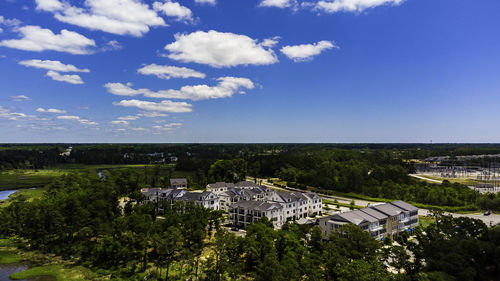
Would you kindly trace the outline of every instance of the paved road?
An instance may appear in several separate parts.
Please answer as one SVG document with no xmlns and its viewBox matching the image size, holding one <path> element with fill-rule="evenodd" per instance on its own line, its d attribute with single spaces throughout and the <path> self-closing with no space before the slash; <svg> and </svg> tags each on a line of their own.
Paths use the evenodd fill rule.
<svg viewBox="0 0 500 281">
<path fill-rule="evenodd" d="M 455 217 L 467 217 L 482 220 L 485 224 L 489 226 L 493 225 L 500 224 L 500 214 L 492 214 L 488 216 L 485 216 L 481 213 L 471 214 L 444 213 L 449 214 Z M 379 202 L 370 201 L 337 196 L 331 196 L 329 195 L 317 194 L 324 199 L 332 200 L 336 200 L 341 203 L 345 203 L 349 204 L 353 199 L 356 206 L 366 206 L 369 204 L 381 203 Z M 277 187 L 270 183 L 265 179 L 256 179 L 262 181 L 262 185 L 275 189 L 279 190 L 290 191 L 305 192 L 302 190 L 287 187 L 285 190 L 285 188 Z M 430 211 L 426 209 L 419 209 L 419 215 L 425 216 L 430 214 Z M 253 178 L 248 177 L 246 180 L 253 181 Z"/>
<path fill-rule="evenodd" d="M 426 177 L 420 176 L 416 174 L 409 174 L 409 176 L 419 179 L 435 183 L 437 183 L 441 184 L 442 182 L 442 180 L 438 180 L 432 179 Z"/>
</svg>

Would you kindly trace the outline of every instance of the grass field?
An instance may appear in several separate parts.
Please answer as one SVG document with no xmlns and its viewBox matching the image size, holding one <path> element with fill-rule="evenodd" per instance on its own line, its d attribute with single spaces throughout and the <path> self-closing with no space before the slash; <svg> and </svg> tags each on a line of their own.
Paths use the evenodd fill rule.
<svg viewBox="0 0 500 281">
<path fill-rule="evenodd" d="M 86 268 L 79 266 L 74 266 L 68 267 L 61 265 L 57 265 L 49 265 L 34 267 L 28 269 L 24 271 L 18 272 L 11 275 L 9 277 L 14 280 L 19 280 L 42 276 L 49 276 L 53 277 L 57 281 L 79 281 L 94 280 L 95 277 L 97 277 L 95 273 Z"/>
<path fill-rule="evenodd" d="M 447 180 L 451 183 L 458 183 L 469 186 L 474 186 L 477 184 L 483 182 L 475 179 L 457 178 L 445 178 L 434 176 L 427 175 L 423 175 L 419 174 L 418 176 L 429 179 L 434 180 L 438 180 L 442 181 L 443 180 Z"/>
<path fill-rule="evenodd" d="M 421 226 L 425 228 L 431 224 L 435 223 L 435 221 L 434 217 L 428 216 L 423 216 L 419 215 L 419 226 Z"/>
<path fill-rule="evenodd" d="M 100 170 L 131 168 L 138 168 L 136 169 L 151 167 L 154 165 L 94 165 L 72 164 L 65 164 L 52 168 L 36 170 L 25 170 L 19 169 L 0 172 L 0 190 L 19 189 L 23 188 L 42 187 L 49 183 L 54 179 L 70 172 L 96 172 Z M 178 174 L 181 176 L 182 172 Z"/>
</svg>

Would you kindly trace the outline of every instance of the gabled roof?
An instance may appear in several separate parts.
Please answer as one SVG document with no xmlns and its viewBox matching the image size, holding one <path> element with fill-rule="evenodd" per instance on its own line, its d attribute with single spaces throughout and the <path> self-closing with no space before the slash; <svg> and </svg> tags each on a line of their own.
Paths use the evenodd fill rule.
<svg viewBox="0 0 500 281">
<path fill-rule="evenodd" d="M 389 203 L 397 207 L 406 211 L 410 211 L 410 212 L 414 211 L 418 211 L 418 208 L 414 206 L 403 201 L 399 200 L 400 201 L 396 201 Z"/>
<path fill-rule="evenodd" d="M 217 183 L 212 183 L 208 184 L 208 187 L 211 188 L 220 188 L 222 187 L 233 188 L 236 186 L 232 183 L 220 182 L 215 182 Z"/>
<path fill-rule="evenodd" d="M 383 204 L 371 206 L 368 208 L 372 208 L 387 215 L 392 216 L 396 216 L 403 212 L 405 210 L 400 209 L 400 208 L 393 205 L 389 203 L 384 203 L 386 204 Z"/>
<path fill-rule="evenodd" d="M 355 210 L 350 213 L 352 213 L 361 217 L 367 221 L 371 223 L 379 222 L 378 221 L 378 219 L 370 215 L 359 210 Z"/>
<path fill-rule="evenodd" d="M 173 185 L 187 184 L 187 179 L 185 178 L 171 178 L 170 180 L 170 184 Z"/>
<path fill-rule="evenodd" d="M 379 220 L 387 219 L 388 217 L 389 216 L 376 210 L 372 208 L 364 208 L 359 210 Z"/>
<path fill-rule="evenodd" d="M 242 208 L 252 210 L 263 211 L 267 211 L 277 209 L 277 210 L 282 209 L 281 205 L 277 203 L 270 203 L 262 201 L 249 201 L 243 200 L 235 203 L 230 206 L 232 208 Z"/>
<path fill-rule="evenodd" d="M 343 213 L 335 214 L 329 217 L 329 221 L 339 222 L 344 222 L 351 223 L 356 225 L 360 225 L 365 223 L 369 223 L 369 221 L 368 221 L 362 217 L 352 212 L 347 212 Z"/>
<path fill-rule="evenodd" d="M 251 181 L 241 181 L 235 184 L 238 187 L 260 187 L 257 184 Z"/>
</svg>

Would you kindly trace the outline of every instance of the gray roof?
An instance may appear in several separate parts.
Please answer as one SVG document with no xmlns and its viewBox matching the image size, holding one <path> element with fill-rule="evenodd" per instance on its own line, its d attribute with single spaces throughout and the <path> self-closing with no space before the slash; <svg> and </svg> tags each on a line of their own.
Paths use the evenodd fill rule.
<svg viewBox="0 0 500 281">
<path fill-rule="evenodd" d="M 276 209 L 282 209 L 281 205 L 277 203 L 270 203 L 262 201 L 250 201 L 242 200 L 244 201 L 239 201 L 235 203 L 230 206 L 232 208 L 243 208 L 252 210 L 265 211 Z"/>
<path fill-rule="evenodd" d="M 385 204 L 376 205 L 372 206 L 369 207 L 381 212 L 390 216 L 396 216 L 400 214 L 400 213 L 404 211 L 400 208 L 393 205 L 389 203 L 385 203 Z"/>
<path fill-rule="evenodd" d="M 359 210 L 355 210 L 351 212 L 361 217 L 367 221 L 371 223 L 378 222 L 378 219 L 370 215 Z"/>
<path fill-rule="evenodd" d="M 235 184 L 238 187 L 257 187 L 259 186 L 255 183 L 251 181 L 241 181 Z"/>
<path fill-rule="evenodd" d="M 301 193 L 291 193 L 283 191 L 276 191 L 277 194 L 282 198 L 285 203 L 289 203 L 296 202 L 300 200 L 307 200 L 307 198 Z"/>
<path fill-rule="evenodd" d="M 396 201 L 389 203 L 396 206 L 406 211 L 418 211 L 418 208 L 414 206 L 403 201 L 399 200 L 400 201 Z"/>
<path fill-rule="evenodd" d="M 336 221 L 352 223 L 352 224 L 359 225 L 364 223 L 368 221 L 358 215 L 353 213 L 354 212 L 344 212 L 346 213 L 341 213 L 332 215 L 330 218 L 331 221 Z"/>
<path fill-rule="evenodd" d="M 359 210 L 373 217 L 379 219 L 377 220 L 387 219 L 388 217 L 387 215 L 376 210 L 372 208 L 364 208 Z"/>
<path fill-rule="evenodd" d="M 170 184 L 172 185 L 187 184 L 187 179 L 185 178 L 171 178 L 170 180 Z"/>
<path fill-rule="evenodd" d="M 226 187 L 231 188 L 236 186 L 232 183 L 220 182 L 215 182 L 217 183 L 212 183 L 208 184 L 208 187 L 213 188 L 217 188 Z"/>
</svg>

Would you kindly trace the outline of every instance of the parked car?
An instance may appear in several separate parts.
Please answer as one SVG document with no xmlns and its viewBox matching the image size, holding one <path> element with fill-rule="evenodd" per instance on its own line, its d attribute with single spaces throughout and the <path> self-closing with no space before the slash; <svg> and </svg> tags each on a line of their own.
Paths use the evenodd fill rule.
<svg viewBox="0 0 500 281">
<path fill-rule="evenodd" d="M 231 230 L 236 232 L 239 231 L 239 228 L 235 227 L 232 227 Z"/>
<path fill-rule="evenodd" d="M 490 211 L 485 211 L 483 215 L 485 216 L 489 216 L 491 214 Z"/>
</svg>

